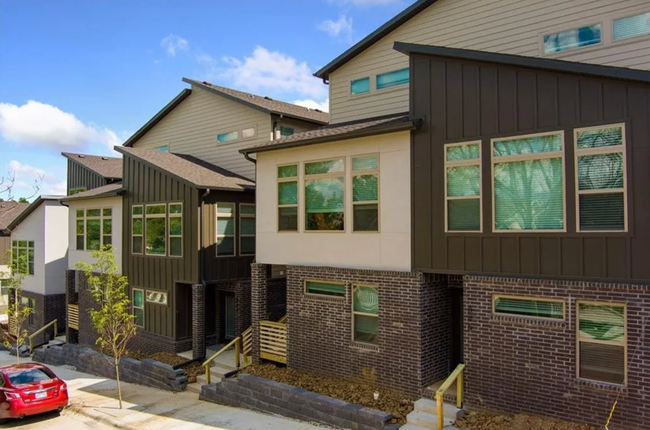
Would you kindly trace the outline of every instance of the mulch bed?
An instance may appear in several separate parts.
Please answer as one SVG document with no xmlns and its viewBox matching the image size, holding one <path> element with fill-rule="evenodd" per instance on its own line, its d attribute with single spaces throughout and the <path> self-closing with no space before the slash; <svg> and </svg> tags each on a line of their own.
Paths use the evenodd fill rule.
<svg viewBox="0 0 650 430">
<path fill-rule="evenodd" d="M 391 413 L 394 417 L 390 423 L 406 424 L 406 415 L 413 410 L 413 401 L 390 391 L 378 388 L 370 384 L 352 382 L 340 379 L 320 376 L 270 364 L 248 366 L 242 372 L 300 388 L 351 403 L 355 403 L 366 407 Z M 374 394 L 377 390 L 380 394 L 379 399 L 374 401 Z"/>
<path fill-rule="evenodd" d="M 160 352 L 151 354 L 147 354 L 139 351 L 129 351 L 126 352 L 125 356 L 131 358 L 141 361 L 148 358 L 167 364 L 174 366 L 187 362 L 188 359 L 175 354 L 164 352 Z M 200 362 L 194 362 L 190 364 L 182 367 L 185 371 L 186 375 L 188 379 L 188 383 L 193 383 L 197 381 L 196 377 L 204 373 L 205 371 Z M 107 353 L 105 352 L 98 348 L 99 352 Z"/>
<path fill-rule="evenodd" d="M 460 419 L 456 421 L 455 426 L 464 430 L 596 430 L 594 427 L 583 424 L 576 424 L 554 419 L 524 414 L 508 415 L 497 414 L 488 412 L 470 412 Z"/>
</svg>

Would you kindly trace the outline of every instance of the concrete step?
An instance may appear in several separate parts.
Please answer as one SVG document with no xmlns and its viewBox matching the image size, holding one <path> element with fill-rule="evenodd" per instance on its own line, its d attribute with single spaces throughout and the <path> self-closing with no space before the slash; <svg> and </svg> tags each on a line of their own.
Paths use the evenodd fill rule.
<svg viewBox="0 0 650 430">
<path fill-rule="evenodd" d="M 239 371 L 239 369 L 234 366 L 216 362 L 213 362 L 213 364 L 211 367 L 211 374 L 221 379 L 224 379 Z"/>
<path fill-rule="evenodd" d="M 414 403 L 414 411 L 422 412 L 437 416 L 437 404 L 434 400 L 425 398 L 421 398 Z M 460 418 L 464 413 L 463 409 L 458 409 L 455 405 L 448 403 L 443 403 L 444 417 L 454 420 L 454 421 Z"/>
<path fill-rule="evenodd" d="M 419 412 L 415 410 L 407 415 L 407 423 L 426 429 L 430 429 L 437 430 L 437 415 L 431 414 L 424 412 Z M 455 420 L 450 419 L 445 417 L 443 420 L 443 425 L 446 426 L 453 424 Z"/>
<path fill-rule="evenodd" d="M 54 340 L 59 341 L 62 343 L 67 343 L 67 339 L 65 334 L 57 336 L 56 336 Z"/>
<path fill-rule="evenodd" d="M 207 379 L 205 375 L 204 374 L 202 375 L 198 375 L 197 378 L 197 383 L 199 387 L 207 384 Z M 223 378 L 220 377 L 216 375 L 212 374 L 211 377 L 211 383 L 214 384 L 221 382 Z"/>
<path fill-rule="evenodd" d="M 186 390 L 188 392 L 199 394 L 200 394 L 202 384 L 197 382 L 189 384 L 188 383 Z"/>
</svg>

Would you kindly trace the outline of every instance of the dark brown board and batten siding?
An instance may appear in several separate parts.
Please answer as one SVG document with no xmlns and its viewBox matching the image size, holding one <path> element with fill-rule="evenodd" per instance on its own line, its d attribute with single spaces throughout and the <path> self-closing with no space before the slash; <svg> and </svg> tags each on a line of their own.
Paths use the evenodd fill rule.
<svg viewBox="0 0 650 430">
<path fill-rule="evenodd" d="M 420 54 L 411 54 L 411 112 L 413 117 L 424 119 L 422 128 L 412 134 L 412 250 L 414 270 L 437 272 L 596 279 L 647 282 L 650 278 L 650 85 L 634 82 Z M 490 138 L 564 130 L 565 140 L 566 233 L 492 233 L 492 191 L 490 157 Z M 628 233 L 576 233 L 574 150 L 573 132 L 575 128 L 625 122 L 628 189 Z M 444 144 L 481 139 L 482 159 L 483 233 L 444 233 Z"/>
<path fill-rule="evenodd" d="M 69 195 L 71 189 L 81 188 L 85 188 L 85 190 L 89 190 L 103 186 L 109 183 L 104 177 L 81 165 L 72 160 L 68 159 L 67 162 L 67 194 Z"/>
</svg>

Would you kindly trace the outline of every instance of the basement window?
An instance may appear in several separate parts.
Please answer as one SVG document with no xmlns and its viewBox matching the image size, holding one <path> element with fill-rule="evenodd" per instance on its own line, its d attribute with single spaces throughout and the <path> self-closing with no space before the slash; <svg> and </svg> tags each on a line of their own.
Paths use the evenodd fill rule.
<svg viewBox="0 0 650 430">
<path fill-rule="evenodd" d="M 493 295 L 493 313 L 496 314 L 516 316 L 529 317 L 537 319 L 565 320 L 564 300 L 560 299 L 552 299 L 515 296 Z"/>
<path fill-rule="evenodd" d="M 345 283 L 323 281 L 305 280 L 305 292 L 308 294 L 320 295 L 324 296 L 345 297 Z"/>
</svg>

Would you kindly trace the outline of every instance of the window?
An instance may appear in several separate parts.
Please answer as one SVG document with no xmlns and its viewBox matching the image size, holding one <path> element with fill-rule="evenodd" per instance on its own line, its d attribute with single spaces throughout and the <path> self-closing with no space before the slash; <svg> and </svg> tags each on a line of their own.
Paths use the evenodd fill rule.
<svg viewBox="0 0 650 430">
<path fill-rule="evenodd" d="M 151 303 L 165 305 L 167 305 L 167 293 L 165 292 L 161 292 L 157 291 L 147 290 L 146 295 L 146 302 Z"/>
<path fill-rule="evenodd" d="M 482 232 L 481 183 L 481 159 L 480 142 L 452 144 L 445 146 L 445 187 L 446 209 L 446 232 Z"/>
<path fill-rule="evenodd" d="M 407 68 L 401 70 L 393 71 L 386 73 L 376 75 L 376 86 L 377 90 L 407 84 L 409 83 L 409 69 Z"/>
<path fill-rule="evenodd" d="M 112 208 L 102 208 L 102 246 L 108 245 L 112 245 Z"/>
<path fill-rule="evenodd" d="M 305 290 L 307 294 L 312 294 L 328 296 L 343 297 L 345 296 L 345 284 L 343 283 L 316 281 L 305 280 Z"/>
<path fill-rule="evenodd" d="M 650 12 L 648 12 L 613 20 L 613 38 L 615 41 L 634 37 L 644 35 L 650 34 Z"/>
<path fill-rule="evenodd" d="M 133 296 L 132 299 L 132 303 L 134 319 L 134 324 L 138 327 L 144 328 L 145 324 L 144 318 L 145 314 L 144 303 L 144 292 L 142 289 L 138 289 L 134 288 L 132 291 Z"/>
<path fill-rule="evenodd" d="M 86 233 L 85 250 L 99 250 L 101 247 L 101 209 L 86 209 Z"/>
<path fill-rule="evenodd" d="M 624 125 L 594 127 L 586 129 L 579 129 L 575 131 L 576 152 L 577 219 L 578 231 L 623 231 L 627 230 L 626 203 L 626 176 Z"/>
<path fill-rule="evenodd" d="M 79 187 L 75 188 L 71 188 L 68 193 L 69 196 L 77 194 L 84 192 L 88 189 L 85 187 Z"/>
<path fill-rule="evenodd" d="M 551 54 L 601 43 L 601 24 L 596 24 L 575 29 L 549 34 L 543 36 L 543 48 L 544 54 Z"/>
<path fill-rule="evenodd" d="M 357 285 L 353 285 L 353 340 L 356 341 L 375 344 L 378 343 L 377 334 L 378 336 L 378 290 L 375 286 Z"/>
<path fill-rule="evenodd" d="M 241 134 L 243 139 L 250 138 L 254 137 L 256 134 L 256 128 L 254 127 L 250 127 L 252 128 L 247 128 L 242 130 Z"/>
<path fill-rule="evenodd" d="M 345 170 L 344 159 L 338 159 L 305 163 L 304 167 L 305 181 L 305 229 L 313 231 L 344 231 L 344 206 Z"/>
<path fill-rule="evenodd" d="M 493 295 L 493 313 L 500 314 L 530 317 L 538 319 L 543 319 L 564 320 L 564 300 L 558 299 L 547 299 L 507 296 Z"/>
<path fill-rule="evenodd" d="M 34 241 L 18 240 L 20 241 L 12 241 L 12 248 L 13 270 L 24 275 L 34 275 Z"/>
<path fill-rule="evenodd" d="M 76 210 L 76 250 L 85 250 L 85 220 L 84 222 L 85 214 L 85 210 L 81 209 Z"/>
<path fill-rule="evenodd" d="M 282 137 L 290 136 L 294 134 L 294 128 L 287 127 L 283 126 L 281 126 L 280 129 L 280 133 Z"/>
<path fill-rule="evenodd" d="M 76 210 L 76 250 L 82 250 L 93 251 L 100 250 L 103 245 L 112 245 L 112 208 L 98 208 L 96 209 L 80 209 Z"/>
<path fill-rule="evenodd" d="M 132 254 L 143 254 L 143 234 L 144 230 L 143 211 L 143 205 L 132 206 Z"/>
<path fill-rule="evenodd" d="M 379 225 L 379 164 L 378 155 L 374 154 L 352 158 L 352 162 L 353 224 L 353 231 L 378 231 Z"/>
<path fill-rule="evenodd" d="M 221 133 L 223 134 L 218 134 L 217 138 L 217 142 L 220 143 L 224 143 L 235 140 L 239 138 L 239 135 L 238 131 L 231 131 L 233 132 Z"/>
<path fill-rule="evenodd" d="M 216 249 L 217 257 L 231 256 L 235 256 L 235 204 L 231 203 L 218 203 L 216 206 L 216 238 L 217 244 Z"/>
<path fill-rule="evenodd" d="M 298 223 L 298 167 L 296 163 L 291 165 L 278 166 L 277 170 L 278 182 L 278 231 L 297 231 Z"/>
<path fill-rule="evenodd" d="M 158 204 L 154 205 L 145 205 L 145 255 L 165 256 L 167 251 L 166 244 L 166 204 Z"/>
<path fill-rule="evenodd" d="M 351 94 L 359 94 L 368 93 L 370 90 L 370 78 L 368 77 L 363 78 L 351 81 L 351 85 L 350 90 Z"/>
<path fill-rule="evenodd" d="M 625 305 L 587 302 L 578 301 L 577 307 L 578 331 L 577 353 L 578 357 L 578 377 L 590 380 L 622 385 L 626 384 L 626 357 L 627 353 L 626 334 L 626 312 Z"/>
<path fill-rule="evenodd" d="M 155 147 L 153 149 L 159 152 L 169 152 L 169 145 L 163 145 Z"/>
<path fill-rule="evenodd" d="M 492 140 L 493 206 L 494 230 L 502 232 L 513 231 L 565 231 L 564 197 L 563 132 L 555 132 L 521 137 Z"/>
<path fill-rule="evenodd" d="M 183 218 L 182 211 L 183 207 L 182 203 L 171 203 L 168 205 L 169 211 L 169 218 L 168 220 L 169 224 L 168 228 L 169 232 L 169 256 L 178 257 L 182 257 L 183 253 L 183 243 L 182 239 L 183 235 Z"/>
<path fill-rule="evenodd" d="M 256 223 L 255 204 L 240 204 L 240 255 L 244 256 L 255 255 L 255 241 Z"/>
</svg>

